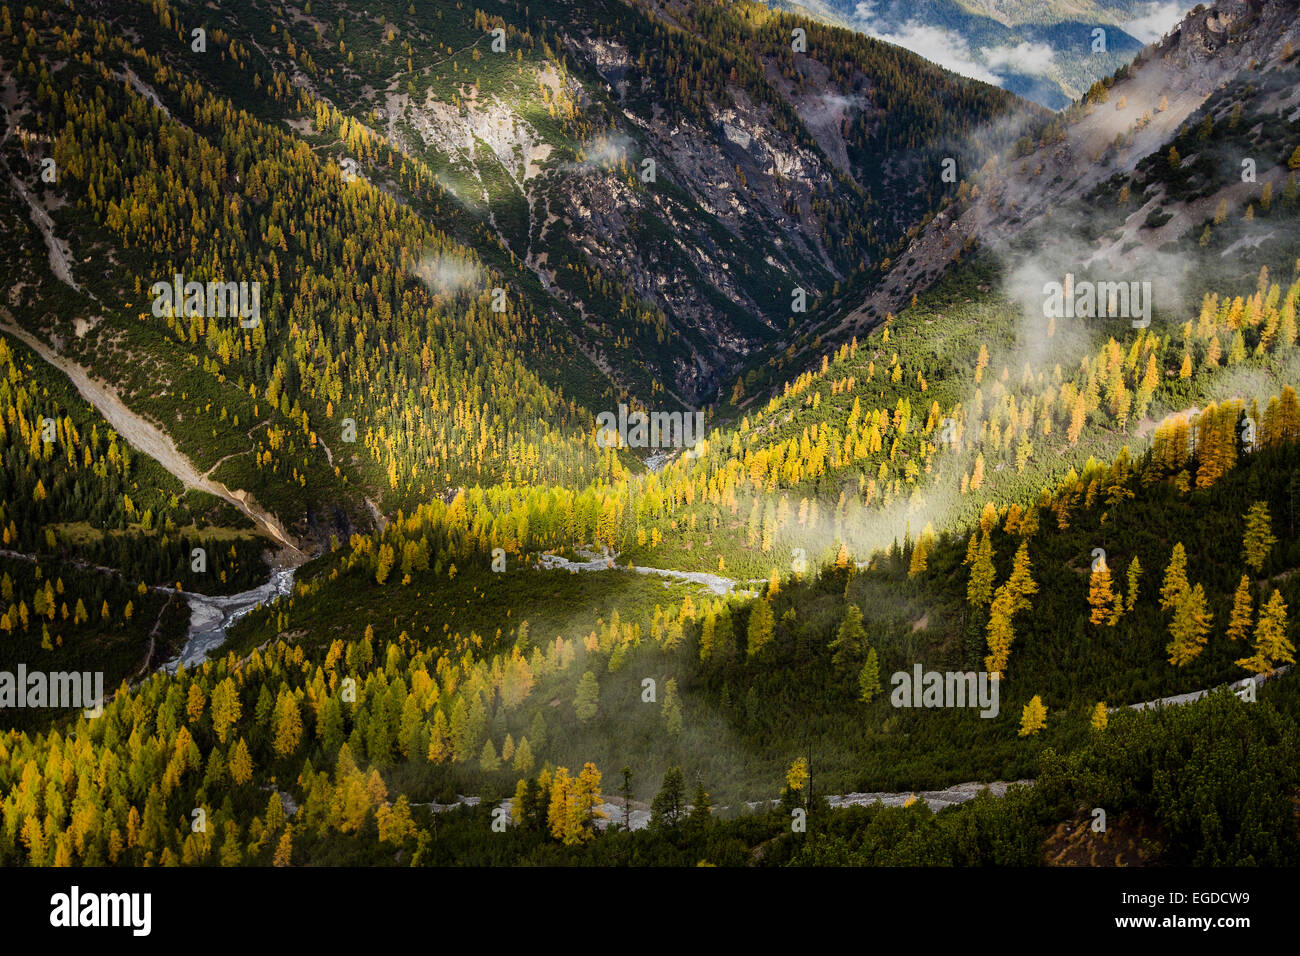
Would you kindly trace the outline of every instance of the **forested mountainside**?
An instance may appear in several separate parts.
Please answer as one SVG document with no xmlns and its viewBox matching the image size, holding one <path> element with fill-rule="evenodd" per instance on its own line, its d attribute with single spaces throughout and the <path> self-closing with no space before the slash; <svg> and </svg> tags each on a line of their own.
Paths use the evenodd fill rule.
<svg viewBox="0 0 1300 956">
<path fill-rule="evenodd" d="M 50 135 L 62 178 L 39 192 L 53 208 L 54 236 L 86 247 L 69 253 L 71 275 L 95 297 L 77 300 L 51 275 L 48 294 L 66 300 L 59 337 L 92 368 L 127 324 L 136 347 L 232 415 L 284 431 L 283 467 L 273 479 L 256 473 L 245 434 L 182 450 L 210 461 L 232 454 L 223 471 L 300 533 L 324 534 L 295 506 L 305 498 L 313 516 L 338 499 L 357 499 L 344 484 L 419 496 L 479 475 L 563 478 L 594 467 L 581 446 L 572 407 L 628 399 L 677 405 L 704 397 L 720 372 L 869 270 L 940 193 L 937 157 L 962 150 L 974 160 L 1001 140 L 971 134 L 1014 106 L 1004 92 L 933 69 L 916 57 L 842 30 L 809 26 L 820 60 L 790 51 L 791 21 L 752 5 L 696 4 L 664 11 L 614 3 L 521 6 L 502 22 L 504 54 L 490 50 L 497 21 L 439 4 L 421 16 L 396 6 L 337 28 L 346 8 L 318 3 L 313 12 L 258 3 L 222 5 L 88 4 L 80 27 L 72 11 L 44 11 L 20 40 L 11 88 L 14 165 L 33 196 L 32 144 Z M 151 342 L 156 323 L 138 329 L 140 277 L 237 273 L 269 285 L 260 331 L 194 328 Z M 324 478 L 343 417 L 353 418 L 371 451 Z M 422 424 L 368 403 L 373 381 L 390 393 L 416 391 Z M 89 157 L 130 140 L 163 140 L 166 150 L 114 153 L 116 172 L 92 168 Z M 73 30 L 93 61 L 40 59 L 38 51 L 70 45 Z M 170 418 L 177 402 L 132 382 L 153 415 Z M 122 267 L 97 277 L 75 263 L 113 250 Z M 451 412 L 457 421 L 445 436 L 428 434 L 428 419 Z M 189 30 L 209 30 L 212 54 L 192 52 Z M 443 480 L 412 483 L 409 468 L 418 461 Z M 300 407 L 277 419 L 279 399 L 290 392 Z M 27 260 L 45 258 L 41 242 L 29 231 Z M 191 337 L 188 368 L 172 344 Z M 637 80 L 611 85 L 633 63 Z M 388 358 L 378 340 L 404 346 Z"/>
<path fill-rule="evenodd" d="M 1294 651 L 1300 446 L 1296 308 L 1299 301 L 1295 12 L 1276 0 L 1226 0 L 1202 10 L 1057 115 L 851 32 L 747 3 L 421 4 L 153 3 L 0 8 L 6 297 L 0 313 L 0 447 L 3 668 L 97 670 L 111 695 L 97 715 L 77 708 L 12 710 L 0 746 L 0 861 L 12 865 L 888 864 L 1293 865 L 1300 861 Z M 707 400 L 703 440 L 607 439 L 619 407 L 688 414 Z M 973 679 L 964 705 L 943 700 L 945 673 Z M 206 281 L 253 285 L 213 305 Z"/>
</svg>

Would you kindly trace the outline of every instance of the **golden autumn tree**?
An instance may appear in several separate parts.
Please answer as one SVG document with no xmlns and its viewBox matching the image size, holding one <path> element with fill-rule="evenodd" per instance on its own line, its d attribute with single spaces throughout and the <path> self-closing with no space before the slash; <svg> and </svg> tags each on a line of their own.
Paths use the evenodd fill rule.
<svg viewBox="0 0 1300 956">
<path fill-rule="evenodd" d="M 809 777 L 809 769 L 807 757 L 801 756 L 794 761 L 786 773 L 786 786 L 792 793 L 802 793 L 807 784 Z"/>
<path fill-rule="evenodd" d="M 302 722 L 298 702 L 293 693 L 283 690 L 275 705 L 273 720 L 274 726 L 274 738 L 273 747 L 278 756 L 283 757 L 292 753 L 297 749 L 302 733 Z"/>
<path fill-rule="evenodd" d="M 400 846 L 416 834 L 416 829 L 412 817 L 408 798 L 401 794 L 394 803 L 383 803 L 376 812 L 376 820 L 380 842 Z"/>
<path fill-rule="evenodd" d="M 1075 399 L 1072 406 L 1070 423 L 1067 429 L 1067 441 L 1072 445 L 1077 444 L 1086 421 L 1087 411 L 1086 396 L 1081 392 Z"/>
<path fill-rule="evenodd" d="M 1104 701 L 1096 704 L 1091 715 L 1090 722 L 1093 729 L 1099 732 L 1105 730 L 1108 725 L 1108 711 Z"/>
<path fill-rule="evenodd" d="M 928 555 L 934 543 L 934 533 L 932 527 L 927 524 L 913 550 L 910 559 L 908 573 L 908 578 L 915 578 L 926 571 L 928 563 Z"/>
<path fill-rule="evenodd" d="M 196 682 L 191 682 L 187 692 L 186 713 L 187 719 L 190 723 L 197 723 L 201 718 L 206 702 L 202 689 Z"/>
<path fill-rule="evenodd" d="M 1243 559 L 1247 566 L 1257 574 L 1261 572 L 1273 547 L 1278 542 L 1271 529 L 1271 516 L 1266 502 L 1260 501 L 1253 503 L 1244 517 L 1246 527 L 1243 537 Z"/>
<path fill-rule="evenodd" d="M 1091 610 L 1089 621 L 1094 625 L 1108 624 L 1112 626 L 1118 622 L 1112 611 L 1117 603 L 1117 597 L 1112 590 L 1110 570 L 1103 562 L 1091 572 L 1088 599 Z"/>
<path fill-rule="evenodd" d="M 1180 597 L 1188 589 L 1188 581 L 1186 573 L 1186 566 L 1187 562 L 1185 549 L 1182 543 L 1178 542 L 1174 546 L 1169 564 L 1166 569 L 1164 580 L 1161 590 L 1160 610 L 1169 610 L 1177 605 Z"/>
<path fill-rule="evenodd" d="M 1236 664 L 1254 673 L 1265 673 L 1282 664 L 1293 664 L 1295 648 L 1287 635 L 1287 607 L 1282 598 L 1280 591 L 1274 590 L 1269 599 L 1261 608 L 1260 615 L 1255 631 L 1255 653 L 1250 657 L 1237 660 Z"/>
<path fill-rule="evenodd" d="M 774 617 L 770 601 L 764 599 L 756 601 L 751 612 L 747 632 L 747 656 L 752 657 L 759 653 L 773 638 L 774 628 Z"/>
<path fill-rule="evenodd" d="M 236 742 L 230 760 L 230 770 L 231 778 L 237 785 L 242 785 L 248 782 L 252 777 L 253 766 L 250 753 L 244 740 L 241 736 Z"/>
<path fill-rule="evenodd" d="M 1022 710 L 1021 724 L 1018 733 L 1019 737 L 1036 735 L 1040 730 L 1045 729 L 1048 708 L 1044 705 L 1039 695 L 1034 695 Z"/>
<path fill-rule="evenodd" d="M 278 867 L 286 867 L 291 865 L 292 849 L 292 841 L 291 828 L 286 828 L 279 841 L 273 857 L 273 866 Z"/>
<path fill-rule="evenodd" d="M 1250 580 L 1247 575 L 1242 575 L 1234 595 L 1234 599 L 1227 632 L 1227 636 L 1231 641 L 1244 640 L 1249 634 L 1253 619 L 1253 613 Z"/>
<path fill-rule="evenodd" d="M 550 798 L 547 811 L 547 825 L 553 839 L 564 840 L 567 824 L 567 812 L 572 782 L 568 769 L 562 766 L 555 769 L 550 786 Z"/>
<path fill-rule="evenodd" d="M 232 679 L 228 677 L 216 685 L 212 695 L 211 719 L 214 732 L 220 742 L 224 744 L 231 729 L 238 721 L 241 715 L 241 706 L 239 693 Z"/>
<path fill-rule="evenodd" d="M 1125 596 L 1125 610 L 1131 612 L 1135 607 L 1139 592 L 1140 578 L 1143 571 L 1138 556 L 1134 556 L 1128 567 L 1127 574 L 1127 592 Z"/>
<path fill-rule="evenodd" d="M 968 581 L 967 594 L 968 601 L 972 608 L 986 607 L 992 599 L 995 570 L 993 562 L 993 552 L 990 536 L 986 533 L 979 537 L 979 542 L 975 550 Z M 974 543 L 976 536 L 972 534 L 971 542 Z"/>
<path fill-rule="evenodd" d="M 375 578 L 378 584 L 383 585 L 386 581 L 393 566 L 395 558 L 394 548 L 387 544 L 382 544 L 378 551 Z"/>
<path fill-rule="evenodd" d="M 1005 602 L 995 599 L 991 607 L 990 618 L 986 628 L 986 638 L 988 650 L 985 660 L 985 668 L 988 672 L 1000 674 L 1005 672 L 1011 646 L 1014 641 L 1015 633 L 1010 614 L 1007 612 Z"/>
<path fill-rule="evenodd" d="M 1188 590 L 1184 590 L 1177 600 L 1174 616 L 1169 628 L 1172 640 L 1166 647 L 1171 665 L 1182 667 L 1195 659 L 1203 650 L 1212 621 L 1212 615 L 1208 607 L 1203 587 L 1199 583 Z"/>
<path fill-rule="evenodd" d="M 835 569 L 843 569 L 851 566 L 851 558 L 848 550 L 845 544 L 841 542 L 838 549 L 834 563 Z"/>
<path fill-rule="evenodd" d="M 1011 646 L 1015 635 L 1012 621 L 1015 614 L 1031 607 L 1030 596 L 1037 592 L 1038 588 L 1031 575 L 1027 542 L 1022 542 L 1017 550 L 1013 563 L 1012 571 L 1007 580 L 997 591 L 992 603 L 989 622 L 986 631 L 989 653 L 985 659 L 985 667 L 988 672 L 1001 674 L 1005 672 Z"/>
<path fill-rule="evenodd" d="M 447 720 L 442 709 L 438 708 L 429 729 L 429 742 L 426 755 L 430 763 L 443 763 L 452 756 L 452 748 Z"/>
</svg>

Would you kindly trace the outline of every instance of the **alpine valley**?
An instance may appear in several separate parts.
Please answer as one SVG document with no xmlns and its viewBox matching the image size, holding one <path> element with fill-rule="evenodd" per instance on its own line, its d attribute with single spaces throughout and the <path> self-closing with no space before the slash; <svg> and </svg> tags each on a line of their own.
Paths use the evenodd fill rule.
<svg viewBox="0 0 1300 956">
<path fill-rule="evenodd" d="M 714 0 L 13 0 L 0 6 L 0 535 L 0 674 L 41 676 L 0 713 L 0 862 L 7 866 L 893 865 L 1290 866 L 1300 864 L 1300 677 L 1293 671 L 1300 570 L 1300 12 L 1289 0 L 1221 0 L 1186 10 L 1124 0 L 762 3 Z"/>
</svg>

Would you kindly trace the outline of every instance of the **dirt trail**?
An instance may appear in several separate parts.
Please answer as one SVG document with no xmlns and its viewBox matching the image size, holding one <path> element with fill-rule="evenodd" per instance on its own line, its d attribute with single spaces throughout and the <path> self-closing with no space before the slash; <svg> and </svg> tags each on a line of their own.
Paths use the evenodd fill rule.
<svg viewBox="0 0 1300 956">
<path fill-rule="evenodd" d="M 295 555 L 303 554 L 277 518 L 267 512 L 244 490 L 231 490 L 221 483 L 201 474 L 191 461 L 178 450 L 170 436 L 129 408 L 109 385 L 92 377 L 85 368 L 53 351 L 50 347 L 11 322 L 7 315 L 0 320 L 0 330 L 17 337 L 50 364 L 68 376 L 79 392 L 131 446 L 154 459 L 188 488 L 200 490 L 221 498 L 233 505 L 246 515 L 264 532 Z"/>
<path fill-rule="evenodd" d="M 85 368 L 62 356 L 13 322 L 6 311 L 0 319 L 0 329 L 23 341 L 47 362 L 67 375 L 82 396 L 93 405 L 128 443 L 157 461 L 186 487 L 204 491 L 226 500 L 246 515 L 262 530 L 289 551 L 292 557 L 300 562 L 306 558 L 278 520 L 259 506 L 253 498 L 242 490 L 231 491 L 223 484 L 201 474 L 164 431 L 130 409 L 109 385 L 93 378 Z M 11 183 L 27 204 L 34 220 L 47 243 L 51 268 L 57 278 L 75 291 L 85 294 L 73 277 L 66 247 L 56 236 L 50 216 L 34 199 L 6 166 Z M 0 145 L 9 137 L 13 127 L 9 110 L 4 108 L 5 130 Z"/>
</svg>

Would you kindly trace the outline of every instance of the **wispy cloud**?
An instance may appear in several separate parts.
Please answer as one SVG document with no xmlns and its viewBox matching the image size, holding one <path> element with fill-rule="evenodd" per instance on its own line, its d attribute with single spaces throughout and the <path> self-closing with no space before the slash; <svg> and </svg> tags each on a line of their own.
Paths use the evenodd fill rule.
<svg viewBox="0 0 1300 956">
<path fill-rule="evenodd" d="M 877 39 L 903 47 L 951 71 L 996 85 L 1000 84 L 1001 79 L 975 58 L 966 39 L 954 31 L 909 20 L 896 32 L 885 32 L 872 29 L 870 23 L 862 23 L 859 28 Z"/>
<path fill-rule="evenodd" d="M 621 162 L 626 161 L 631 141 L 627 136 L 620 134 L 599 136 L 584 146 L 585 163 L 607 169 Z"/>
<path fill-rule="evenodd" d="M 1049 73 L 1055 65 L 1055 52 L 1049 44 L 1024 41 L 1016 45 L 1004 45 L 981 48 L 980 52 L 985 64 L 992 70 L 1006 69 L 1023 75 L 1040 76 Z"/>
<path fill-rule="evenodd" d="M 1055 52 L 1049 44 L 1024 41 L 1017 44 L 1005 44 L 972 50 L 969 41 L 958 32 L 908 19 L 901 27 L 882 29 L 874 18 L 877 3 L 865 0 L 856 5 L 853 24 L 858 30 L 878 39 L 907 49 L 942 67 L 962 75 L 1001 86 L 1009 74 L 1041 76 L 1049 73 L 1056 65 Z"/>
<path fill-rule="evenodd" d="M 413 271 L 435 294 L 448 295 L 481 284 L 481 273 L 477 266 L 462 258 L 448 254 L 438 254 L 422 258 Z"/>
<path fill-rule="evenodd" d="M 1160 39 L 1166 32 L 1183 19 L 1193 5 L 1183 0 L 1160 0 L 1148 4 L 1143 14 L 1136 18 L 1128 21 L 1123 25 L 1126 32 L 1145 44 L 1150 44 Z"/>
</svg>

